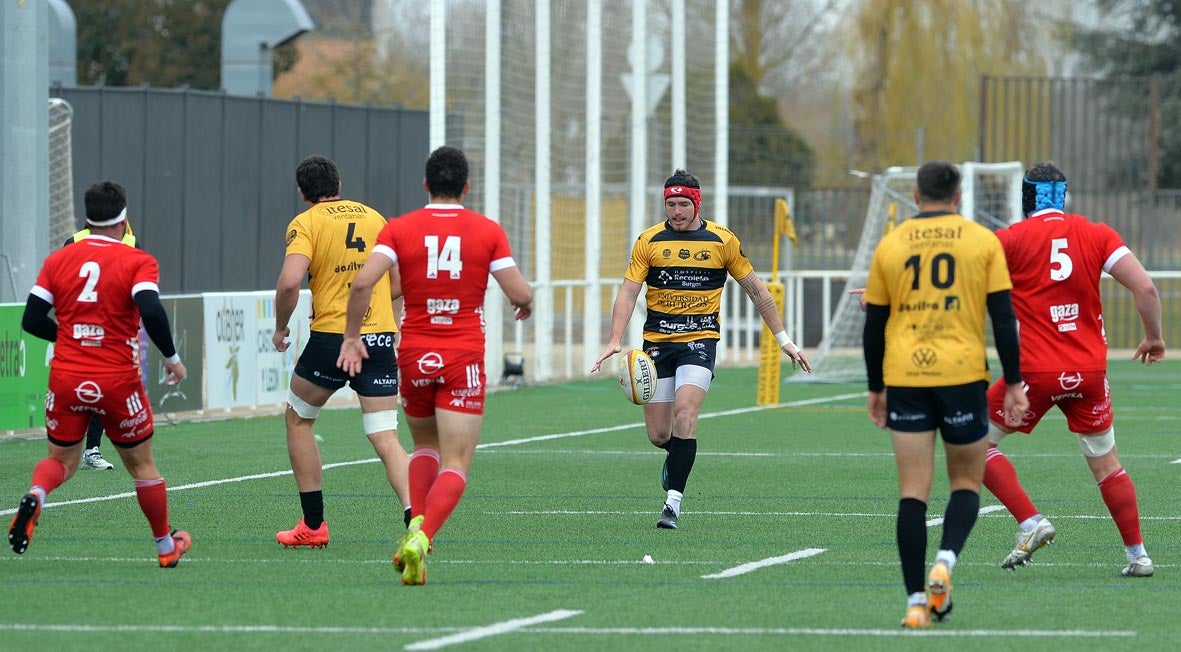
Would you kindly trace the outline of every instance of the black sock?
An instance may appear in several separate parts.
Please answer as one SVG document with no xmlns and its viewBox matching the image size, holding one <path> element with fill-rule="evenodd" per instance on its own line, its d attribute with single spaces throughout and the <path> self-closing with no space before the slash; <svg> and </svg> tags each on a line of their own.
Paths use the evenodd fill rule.
<svg viewBox="0 0 1181 652">
<path fill-rule="evenodd" d="M 670 437 L 668 441 L 667 439 L 664 443 L 656 445 L 657 447 L 667 451 L 669 450 L 672 442 L 672 437 Z"/>
<path fill-rule="evenodd" d="M 670 437 L 668 451 L 668 489 L 684 493 L 688 478 L 694 465 L 697 449 L 697 439 L 684 439 L 675 437 Z"/>
<path fill-rule="evenodd" d="M 319 528 L 324 520 L 323 513 L 324 515 L 323 495 L 322 491 L 312 491 L 310 492 L 299 492 L 299 496 L 306 526 L 314 530 Z"/>
<path fill-rule="evenodd" d="M 412 518 L 411 513 L 411 507 L 404 507 L 404 522 L 407 528 L 408 527 Z"/>
<path fill-rule="evenodd" d="M 99 447 L 102 439 L 103 429 L 101 418 L 97 415 L 93 415 L 88 425 L 85 449 L 95 449 Z"/>
<path fill-rule="evenodd" d="M 925 590 L 924 574 L 927 543 L 927 533 L 926 520 L 927 504 L 914 498 L 904 498 L 900 500 L 896 525 L 896 538 L 904 582 L 908 596 Z"/>
<path fill-rule="evenodd" d="M 978 517 L 980 502 L 979 494 L 970 490 L 963 489 L 952 492 L 945 513 L 940 549 L 950 550 L 958 556 L 962 550 L 971 531 Z"/>
</svg>

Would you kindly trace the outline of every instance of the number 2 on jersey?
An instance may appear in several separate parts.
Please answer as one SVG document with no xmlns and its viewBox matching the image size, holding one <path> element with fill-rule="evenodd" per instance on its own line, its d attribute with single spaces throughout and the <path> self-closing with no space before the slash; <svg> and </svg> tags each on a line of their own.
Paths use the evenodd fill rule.
<svg viewBox="0 0 1181 652">
<path fill-rule="evenodd" d="M 79 302 L 96 303 L 98 300 L 98 295 L 95 289 L 99 280 L 101 269 L 98 263 L 93 261 L 88 261 L 83 264 L 80 269 L 78 275 L 81 278 L 86 278 L 86 282 L 83 289 L 76 300 Z"/>
<path fill-rule="evenodd" d="M 450 235 L 445 238 L 441 250 L 439 246 L 439 237 L 435 235 L 425 235 L 424 244 L 427 250 L 427 278 L 433 279 L 437 278 L 440 270 L 448 272 L 451 279 L 459 279 L 462 271 L 461 248 L 461 236 Z"/>
</svg>

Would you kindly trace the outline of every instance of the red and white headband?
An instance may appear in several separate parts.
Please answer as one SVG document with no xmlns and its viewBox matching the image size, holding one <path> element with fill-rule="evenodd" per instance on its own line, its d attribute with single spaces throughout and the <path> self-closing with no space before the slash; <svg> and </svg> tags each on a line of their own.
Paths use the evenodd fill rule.
<svg viewBox="0 0 1181 652">
<path fill-rule="evenodd" d="M 664 188 L 664 198 L 667 199 L 673 197 L 682 197 L 690 199 L 694 203 L 695 216 L 700 212 L 701 200 L 701 189 L 684 186 L 672 186 Z"/>
</svg>

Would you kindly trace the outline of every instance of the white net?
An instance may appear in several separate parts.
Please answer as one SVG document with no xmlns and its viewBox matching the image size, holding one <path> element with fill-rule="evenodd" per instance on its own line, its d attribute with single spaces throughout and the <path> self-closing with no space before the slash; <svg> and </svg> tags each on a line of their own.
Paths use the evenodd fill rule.
<svg viewBox="0 0 1181 652">
<path fill-rule="evenodd" d="M 814 370 L 812 374 L 793 374 L 787 380 L 794 382 L 851 382 L 864 381 L 866 377 L 862 347 L 862 334 L 865 322 L 858 297 L 850 295 L 846 290 L 865 287 L 873 254 L 883 234 L 896 223 L 914 214 L 917 209 L 911 193 L 915 187 L 917 168 L 889 168 L 885 174 L 874 176 L 865 223 L 845 289 L 841 294 L 829 329 L 810 360 Z M 961 168 L 963 175 L 961 213 L 994 230 L 1004 227 L 1019 218 L 1021 207 L 1021 180 L 1024 168 L 1020 162 L 1002 163 L 965 163 Z"/>
<path fill-rule="evenodd" d="M 75 232 L 75 224 L 72 161 L 72 108 L 68 102 L 59 98 L 49 98 L 49 122 L 48 129 L 49 151 L 49 233 L 51 250 L 59 246 Z"/>
<path fill-rule="evenodd" d="M 595 335 L 585 336 L 591 319 L 599 320 L 599 333 L 607 333 L 617 280 L 603 286 L 597 310 L 585 310 L 587 268 L 587 2 L 550 1 L 550 95 L 548 99 L 551 144 L 549 214 L 548 242 L 538 242 L 536 181 L 537 106 L 537 3 L 533 0 L 502 0 L 500 25 L 500 200 L 496 210 L 486 204 L 485 166 L 488 153 L 486 131 L 485 4 L 454 0 L 447 4 L 446 75 L 446 143 L 464 149 L 471 164 L 472 191 L 467 203 L 477 211 L 497 213 L 510 239 L 515 259 L 531 282 L 548 275 L 551 285 L 534 288 L 550 297 L 537 303 L 544 310 L 552 310 L 554 375 L 589 366 L 577 349 Z M 599 259 L 589 261 L 602 280 L 621 278 L 635 233 L 629 226 L 630 118 L 631 104 L 624 80 L 632 71 L 628 55 L 632 40 L 633 0 L 602 0 L 601 41 L 600 208 Z M 719 0 L 683 0 L 686 12 L 686 167 L 703 181 L 706 205 L 714 206 L 715 129 L 714 15 Z M 644 41 L 650 73 L 646 180 L 648 225 L 661 217 L 659 188 L 671 172 L 671 5 L 665 0 L 648 0 Z M 512 322 L 511 311 L 504 311 L 506 348 L 520 348 L 507 340 L 518 337 L 527 342 L 547 337 L 535 333 L 547 322 L 538 315 L 526 322 Z M 543 247 L 549 261 L 538 261 Z M 586 343 L 597 351 L 600 341 Z M 538 264 L 549 264 L 543 275 Z M 524 350 L 530 364 L 534 357 Z"/>
</svg>

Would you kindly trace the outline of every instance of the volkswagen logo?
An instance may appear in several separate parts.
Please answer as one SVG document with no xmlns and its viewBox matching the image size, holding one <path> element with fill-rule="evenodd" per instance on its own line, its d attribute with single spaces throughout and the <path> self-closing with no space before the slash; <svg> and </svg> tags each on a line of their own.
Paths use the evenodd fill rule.
<svg viewBox="0 0 1181 652">
<path fill-rule="evenodd" d="M 937 355 L 933 349 L 925 348 L 919 348 L 912 352 L 911 360 L 914 365 L 921 369 L 927 369 L 932 367 L 937 361 Z"/>
</svg>

